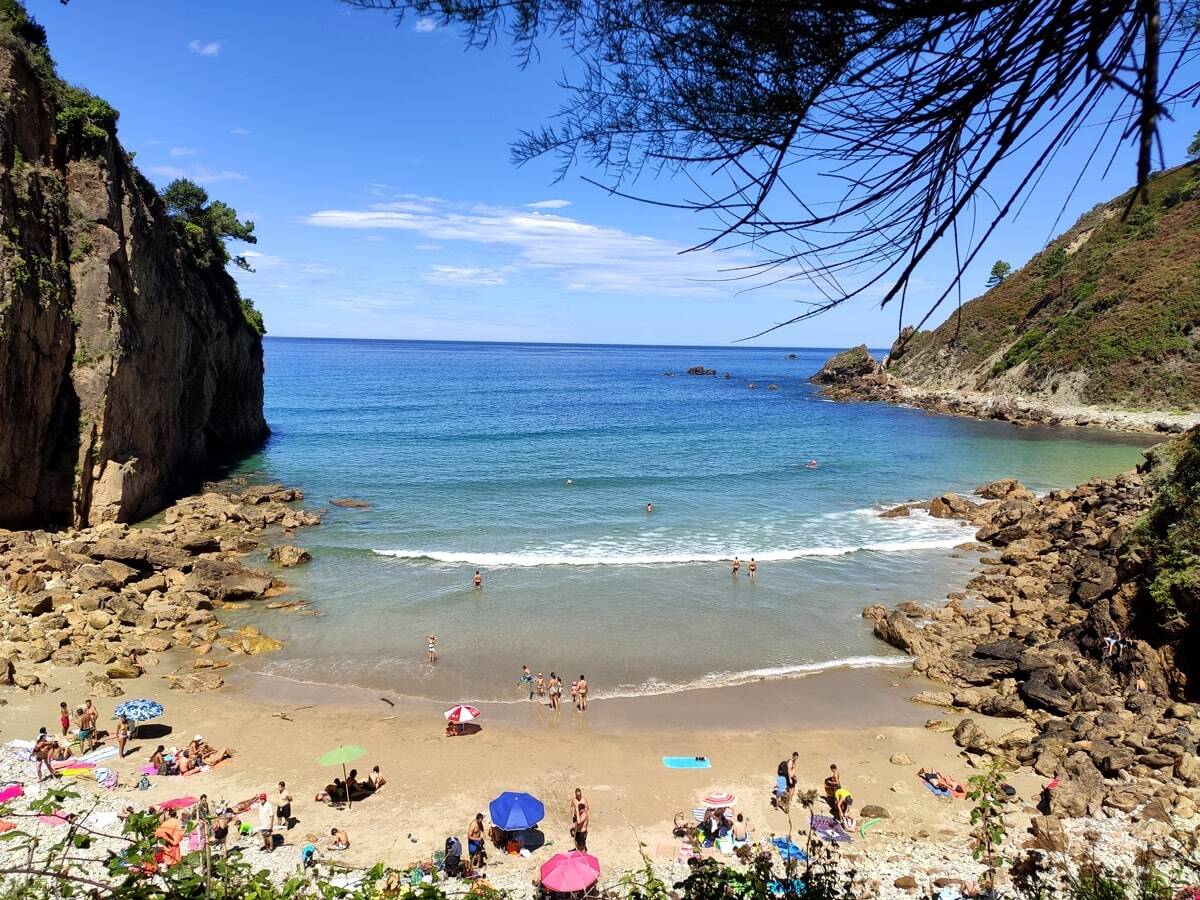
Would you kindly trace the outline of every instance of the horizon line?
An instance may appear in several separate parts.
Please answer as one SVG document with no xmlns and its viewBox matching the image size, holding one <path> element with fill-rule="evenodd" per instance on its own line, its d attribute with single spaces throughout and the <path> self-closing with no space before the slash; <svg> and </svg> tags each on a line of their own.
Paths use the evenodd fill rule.
<svg viewBox="0 0 1200 900">
<path fill-rule="evenodd" d="M 396 343 L 513 346 L 624 348 L 661 348 L 733 350 L 827 351 L 840 352 L 859 344 L 843 347 L 833 346 L 771 345 L 749 345 L 733 343 L 720 345 L 705 344 L 629 343 L 571 341 L 519 341 L 424 338 L 342 337 L 321 337 L 297 335 L 285 335 L 265 334 L 263 340 Z M 872 347 L 867 344 L 869 350 L 887 352 L 887 347 Z"/>
</svg>

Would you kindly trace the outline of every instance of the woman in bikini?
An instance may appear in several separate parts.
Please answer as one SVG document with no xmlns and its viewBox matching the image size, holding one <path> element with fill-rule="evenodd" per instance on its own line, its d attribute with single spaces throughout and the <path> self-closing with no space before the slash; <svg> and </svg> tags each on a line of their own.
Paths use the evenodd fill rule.
<svg viewBox="0 0 1200 900">
<path fill-rule="evenodd" d="M 116 735 L 118 750 L 118 755 L 121 760 L 126 756 L 125 747 L 131 732 L 127 718 L 122 715 L 118 720 Z"/>
</svg>

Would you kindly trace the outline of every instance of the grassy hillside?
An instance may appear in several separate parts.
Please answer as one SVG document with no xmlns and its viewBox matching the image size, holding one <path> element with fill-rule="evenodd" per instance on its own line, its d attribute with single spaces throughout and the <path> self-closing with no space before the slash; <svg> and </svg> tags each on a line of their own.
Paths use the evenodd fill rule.
<svg viewBox="0 0 1200 900">
<path fill-rule="evenodd" d="M 1043 251 L 1001 284 L 967 304 L 935 331 L 917 333 L 892 370 L 907 385 L 1002 392 L 1133 409 L 1200 410 L 1200 166 L 1192 163 L 1158 174 L 1150 184 L 1151 202 L 1123 217 L 1129 194 L 1093 209 Z"/>
</svg>

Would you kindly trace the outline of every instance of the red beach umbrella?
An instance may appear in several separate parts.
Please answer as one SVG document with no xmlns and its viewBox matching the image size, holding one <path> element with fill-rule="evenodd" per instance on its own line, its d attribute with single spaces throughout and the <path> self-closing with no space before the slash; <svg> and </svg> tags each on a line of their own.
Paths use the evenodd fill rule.
<svg viewBox="0 0 1200 900">
<path fill-rule="evenodd" d="M 540 867 L 540 877 L 542 886 L 551 891 L 561 893 L 569 893 L 584 890 L 596 883 L 600 875 L 600 865 L 597 858 L 577 850 L 555 855 Z"/>
<path fill-rule="evenodd" d="M 469 705 L 459 704 L 444 712 L 444 716 L 448 722 L 456 724 L 462 724 L 473 721 L 481 715 L 480 711 L 474 707 Z"/>
<path fill-rule="evenodd" d="M 713 791 L 703 798 L 703 803 L 706 808 L 716 808 L 732 806 L 736 805 L 736 798 L 731 792 L 721 792 Z"/>
</svg>

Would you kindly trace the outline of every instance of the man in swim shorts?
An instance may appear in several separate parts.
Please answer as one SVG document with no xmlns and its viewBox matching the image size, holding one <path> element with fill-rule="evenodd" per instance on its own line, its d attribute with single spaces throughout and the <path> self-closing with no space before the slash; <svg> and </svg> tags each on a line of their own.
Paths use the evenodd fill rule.
<svg viewBox="0 0 1200 900">
<path fill-rule="evenodd" d="M 467 833 L 469 857 L 472 865 L 476 867 L 482 867 L 485 863 L 484 840 L 484 818 L 483 813 L 479 811 L 468 827 Z"/>
<path fill-rule="evenodd" d="M 753 578 L 755 577 L 757 569 L 757 565 L 756 561 L 754 557 L 752 557 L 748 565 L 748 572 L 750 577 Z"/>
<path fill-rule="evenodd" d="M 571 831 L 575 841 L 576 849 L 582 852 L 587 852 L 587 836 L 590 824 L 590 804 L 583 798 L 581 788 L 576 787 L 572 804 L 572 826 Z"/>
</svg>

